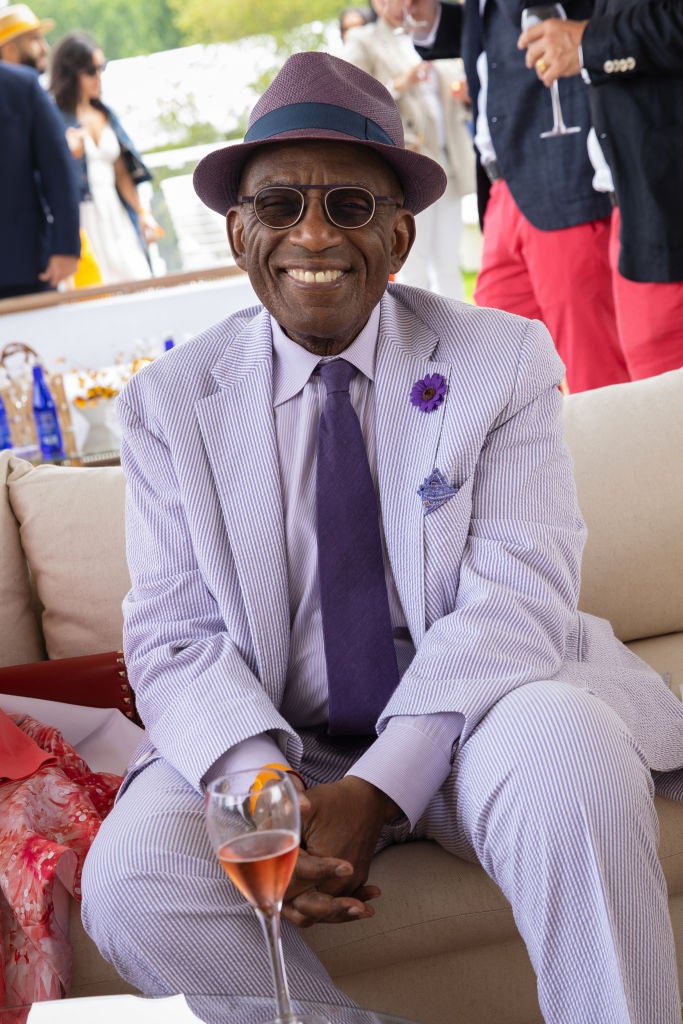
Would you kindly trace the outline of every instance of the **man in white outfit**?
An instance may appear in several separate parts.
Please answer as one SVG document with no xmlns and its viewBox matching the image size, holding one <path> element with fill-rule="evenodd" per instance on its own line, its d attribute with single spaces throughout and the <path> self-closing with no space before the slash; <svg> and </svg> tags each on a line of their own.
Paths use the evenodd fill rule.
<svg viewBox="0 0 683 1024">
<path fill-rule="evenodd" d="M 463 298 L 464 290 L 461 268 L 462 218 L 462 196 L 475 191 L 475 167 L 472 137 L 469 130 L 470 108 L 462 99 L 466 94 L 462 61 L 453 59 L 424 62 L 413 46 L 410 26 L 404 22 L 404 6 L 402 0 L 373 0 L 373 7 L 378 16 L 376 21 L 349 31 L 345 39 L 344 58 L 381 81 L 396 101 L 403 123 L 406 146 L 437 161 L 446 171 L 448 182 L 444 195 L 418 215 L 416 240 L 405 265 L 397 279 L 402 283 L 429 289 L 451 298 Z"/>
<path fill-rule="evenodd" d="M 561 364 L 545 327 L 516 316 L 459 303 L 386 280 L 400 270 L 412 246 L 417 215 L 443 193 L 446 177 L 437 163 L 405 148 L 397 107 L 383 85 L 350 64 L 320 52 L 291 56 L 252 111 L 246 140 L 206 156 L 195 171 L 195 186 L 204 203 L 226 215 L 230 247 L 264 305 L 230 317 L 136 374 L 119 399 L 127 484 L 127 538 L 132 587 L 125 601 L 125 656 L 147 736 L 85 862 L 83 919 L 100 949 L 126 978 L 150 996 L 182 992 L 204 1021 L 262 1020 L 273 1000 L 269 966 L 254 913 L 223 875 L 206 836 L 202 794 L 209 781 L 227 771 L 281 764 L 302 791 L 302 845 L 285 900 L 283 937 L 291 994 L 299 1010 L 314 1002 L 348 1005 L 305 942 L 300 924 L 351 922 L 373 915 L 372 857 L 377 847 L 428 836 L 457 857 L 479 861 L 509 899 L 538 978 L 539 1002 L 547 1024 L 680 1024 L 680 1003 L 665 881 L 658 859 L 653 770 L 669 795 L 683 798 L 683 708 L 656 674 L 616 640 L 608 623 L 577 611 L 584 531 L 562 428 Z M 344 407 L 366 450 L 323 487 L 330 464 L 325 431 L 331 408 Z M 365 462 L 372 497 L 345 484 Z M 345 550 L 354 569 L 335 558 L 361 516 L 368 523 Z M 329 533 L 330 521 L 350 498 L 353 515 Z M 330 567 L 346 582 L 330 602 Z M 378 609 L 365 611 L 371 583 Z"/>
</svg>

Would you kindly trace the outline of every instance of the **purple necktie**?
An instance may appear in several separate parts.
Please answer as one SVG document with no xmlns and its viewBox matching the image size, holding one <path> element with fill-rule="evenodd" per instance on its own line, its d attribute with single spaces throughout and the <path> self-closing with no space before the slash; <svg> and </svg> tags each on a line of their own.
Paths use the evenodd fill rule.
<svg viewBox="0 0 683 1024">
<path fill-rule="evenodd" d="M 317 527 L 320 597 L 329 693 L 329 735 L 366 735 L 374 733 L 376 722 L 399 680 L 392 633 L 375 491 L 358 417 L 350 401 L 349 383 L 357 370 L 343 359 L 320 364 L 319 370 L 328 394 L 320 419 L 317 456 Z"/>
</svg>

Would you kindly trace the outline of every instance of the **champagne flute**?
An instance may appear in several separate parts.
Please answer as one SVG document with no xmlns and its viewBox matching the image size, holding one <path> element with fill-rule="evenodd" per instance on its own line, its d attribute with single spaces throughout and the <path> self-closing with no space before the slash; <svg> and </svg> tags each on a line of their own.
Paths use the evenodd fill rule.
<svg viewBox="0 0 683 1024">
<path fill-rule="evenodd" d="M 561 3 L 546 3 L 525 8 L 522 12 L 521 25 L 523 30 L 544 20 L 551 18 L 566 20 L 566 13 Z M 566 127 L 562 114 L 559 93 L 559 85 L 556 79 L 550 87 L 553 115 L 553 128 L 540 134 L 541 138 L 556 137 L 581 132 L 581 126 Z"/>
<path fill-rule="evenodd" d="M 224 775 L 212 781 L 206 789 L 205 814 L 207 830 L 218 859 L 231 881 L 252 906 L 261 924 L 266 941 L 273 978 L 277 1010 L 276 1024 L 328 1024 L 327 1017 L 312 1013 L 298 1014 L 291 1008 L 280 936 L 280 913 L 284 896 L 295 866 L 300 844 L 300 810 L 297 790 L 287 772 L 269 768 L 247 770 Z"/>
<path fill-rule="evenodd" d="M 393 30 L 393 35 L 411 35 L 416 30 L 427 26 L 429 22 L 422 20 L 416 20 L 405 5 L 403 8 L 403 17 L 402 24 Z"/>
</svg>

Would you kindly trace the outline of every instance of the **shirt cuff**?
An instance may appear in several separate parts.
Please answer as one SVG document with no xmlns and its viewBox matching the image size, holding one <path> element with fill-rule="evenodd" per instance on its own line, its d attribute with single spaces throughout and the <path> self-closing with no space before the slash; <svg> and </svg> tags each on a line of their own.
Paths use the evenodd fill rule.
<svg viewBox="0 0 683 1024">
<path fill-rule="evenodd" d="M 582 44 L 578 44 L 578 53 L 581 70 L 580 71 L 581 76 L 583 80 L 587 84 L 591 84 L 591 78 L 589 73 L 587 69 L 585 68 L 583 55 Z"/>
<path fill-rule="evenodd" d="M 439 6 L 436 18 L 432 28 L 425 32 L 421 33 L 419 29 L 415 29 L 411 34 L 411 38 L 414 45 L 427 49 L 431 48 L 435 42 L 441 18 L 441 7 Z"/>
<path fill-rule="evenodd" d="M 391 719 L 383 732 L 347 773 L 371 783 L 392 799 L 401 809 L 408 819 L 412 830 L 429 803 L 450 773 L 454 747 L 460 735 L 465 720 L 462 714 L 449 712 L 422 716 L 399 716 Z"/>
<path fill-rule="evenodd" d="M 235 745 L 218 758 L 211 766 L 205 774 L 202 780 L 203 785 L 207 786 L 212 780 L 229 773 L 254 768 L 258 769 L 267 764 L 274 763 L 285 763 L 281 749 L 269 734 L 261 734 L 246 739 Z"/>
</svg>

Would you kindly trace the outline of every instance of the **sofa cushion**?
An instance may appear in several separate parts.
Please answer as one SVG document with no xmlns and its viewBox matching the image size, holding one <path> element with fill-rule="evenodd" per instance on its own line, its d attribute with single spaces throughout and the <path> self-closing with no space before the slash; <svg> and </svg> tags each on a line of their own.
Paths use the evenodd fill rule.
<svg viewBox="0 0 683 1024">
<path fill-rule="evenodd" d="M 565 432 L 573 455 L 579 500 L 589 531 L 583 564 L 580 608 L 608 619 L 621 640 L 633 640 L 683 631 L 683 588 L 680 581 L 683 562 L 683 482 L 681 441 L 683 437 L 683 369 L 625 385 L 617 385 L 568 396 L 565 402 Z"/>
<path fill-rule="evenodd" d="M 421 957 L 435 956 L 445 951 L 506 941 L 515 937 L 517 932 L 510 906 L 505 896 L 479 865 L 453 857 L 433 841 L 420 841 L 388 847 L 376 856 L 371 867 L 369 881 L 382 889 L 382 896 L 372 903 L 376 910 L 374 917 L 345 926 L 316 925 L 303 931 L 301 936 L 317 953 L 334 976 L 341 976 L 363 970 L 368 963 L 378 968 L 409 959 L 419 949 Z"/>
<path fill-rule="evenodd" d="M 373 860 L 369 880 L 381 888 L 382 896 L 375 902 L 376 912 L 374 917 L 344 927 L 317 925 L 302 932 L 302 936 L 321 958 L 326 967 L 335 978 L 364 971 L 370 965 L 376 969 L 409 960 L 418 953 L 424 959 L 460 949 L 505 943 L 518 936 L 509 902 L 480 865 L 455 858 L 433 842 L 421 841 L 387 848 Z M 683 894 L 683 807 L 680 802 L 657 796 L 655 800 L 661 833 L 659 853 L 671 900 Z"/>
<path fill-rule="evenodd" d="M 22 544 L 43 609 L 42 622 L 48 658 L 60 658 L 105 652 L 121 648 L 123 623 L 121 603 L 130 585 L 125 554 L 124 525 L 125 480 L 120 467 L 85 468 L 34 466 L 16 458 L 8 484 L 11 507 L 20 526 Z"/>
<path fill-rule="evenodd" d="M 18 524 L 8 500 L 8 486 L 16 471 L 17 460 L 13 458 L 10 451 L 3 451 L 0 455 L 0 486 L 2 490 L 0 497 L 0 549 L 2 561 L 0 571 L 0 666 L 36 661 L 45 656 L 39 626 L 36 616 L 26 561 L 22 550 Z"/>
<path fill-rule="evenodd" d="M 671 634 L 634 641 L 628 644 L 629 649 L 645 661 L 666 679 L 673 693 L 683 700 L 683 632 L 675 634 Z"/>
</svg>

